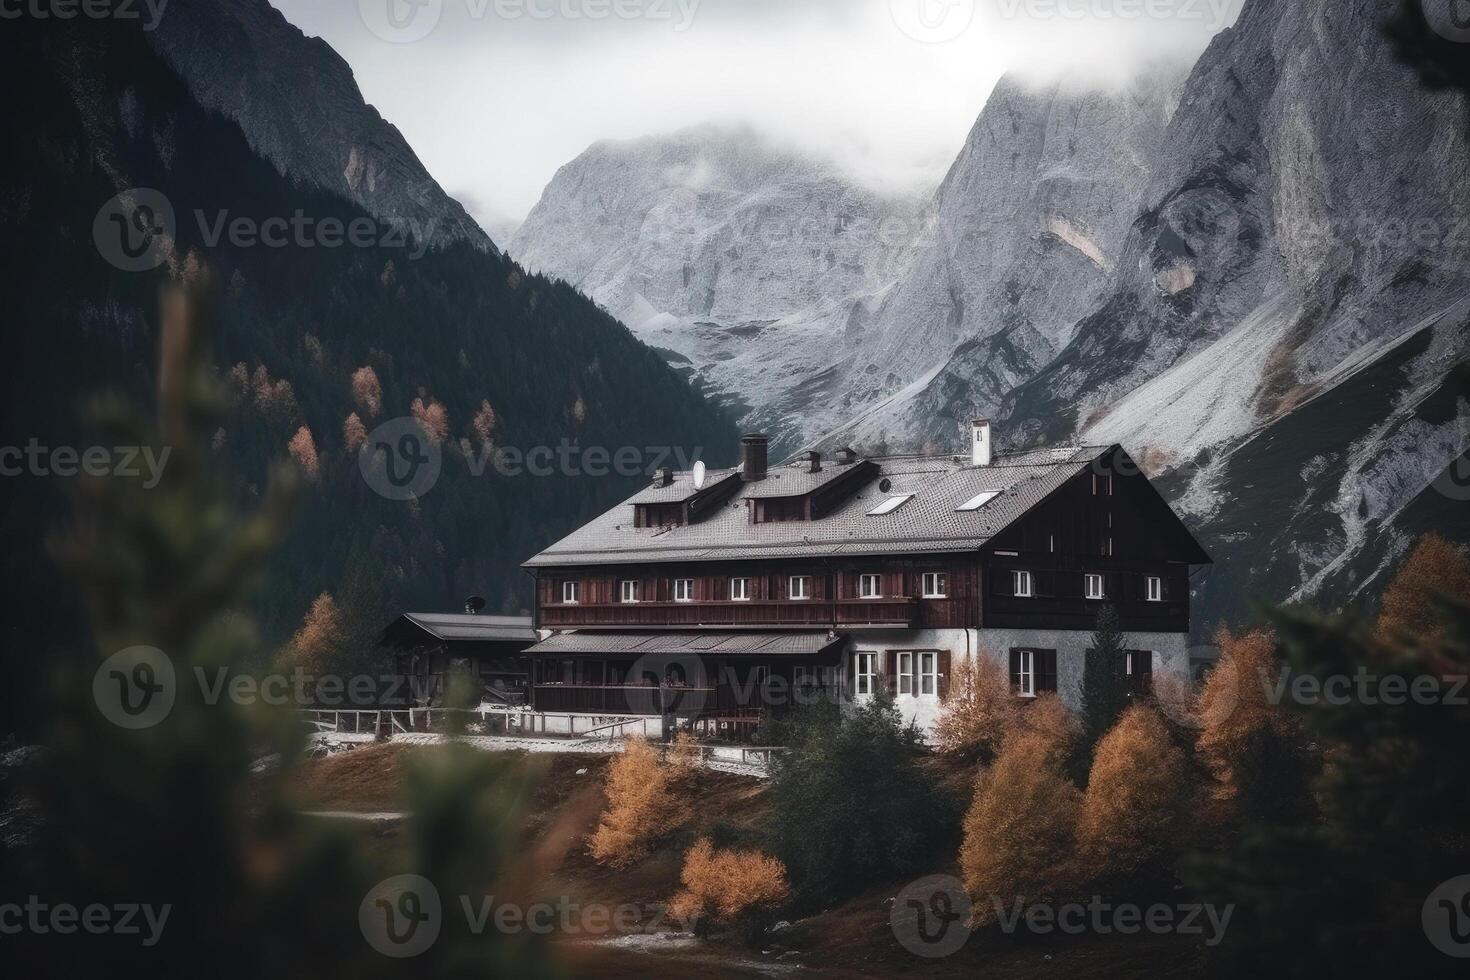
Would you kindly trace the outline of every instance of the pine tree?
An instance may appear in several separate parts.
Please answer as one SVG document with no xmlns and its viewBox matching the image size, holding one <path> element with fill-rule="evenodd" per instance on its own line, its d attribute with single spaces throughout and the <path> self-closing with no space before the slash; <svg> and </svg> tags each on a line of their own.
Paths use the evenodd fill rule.
<svg viewBox="0 0 1470 980">
<path fill-rule="evenodd" d="M 1130 692 L 1125 667 L 1125 647 L 1128 639 L 1121 630 L 1116 608 L 1105 604 L 1099 611 L 1090 647 L 1085 654 L 1080 706 L 1082 730 L 1073 762 L 1074 772 L 1080 780 L 1085 780 L 1090 769 L 1095 745 L 1113 725 L 1128 705 Z"/>
</svg>

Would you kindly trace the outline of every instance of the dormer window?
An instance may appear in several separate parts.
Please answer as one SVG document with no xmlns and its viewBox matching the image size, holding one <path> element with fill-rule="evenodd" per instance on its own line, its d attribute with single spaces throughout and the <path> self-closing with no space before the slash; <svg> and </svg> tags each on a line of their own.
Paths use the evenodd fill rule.
<svg viewBox="0 0 1470 980">
<path fill-rule="evenodd" d="M 880 598 L 882 594 L 881 581 L 881 575 L 869 573 L 860 575 L 859 580 L 859 598 Z"/>
<path fill-rule="evenodd" d="M 562 582 L 561 598 L 562 604 L 577 604 L 580 600 L 580 583 L 576 581 L 568 580 Z"/>
<path fill-rule="evenodd" d="M 750 597 L 749 586 L 749 579 L 744 577 L 738 577 L 730 579 L 730 599 L 733 601 L 749 601 Z"/>
<path fill-rule="evenodd" d="M 641 582 L 634 580 L 622 580 L 620 583 L 620 602 L 625 603 L 638 603 L 641 598 Z"/>
<path fill-rule="evenodd" d="M 1012 578 L 1013 593 L 1014 597 L 1029 598 L 1034 597 L 1034 582 L 1031 571 L 1013 570 L 1011 574 Z"/>
</svg>

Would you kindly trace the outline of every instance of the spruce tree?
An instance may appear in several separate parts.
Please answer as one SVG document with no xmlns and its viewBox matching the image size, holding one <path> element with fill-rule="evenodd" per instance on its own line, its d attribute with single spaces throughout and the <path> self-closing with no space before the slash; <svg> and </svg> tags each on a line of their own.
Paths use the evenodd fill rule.
<svg viewBox="0 0 1470 980">
<path fill-rule="evenodd" d="M 1074 759 L 1074 773 L 1084 782 L 1091 766 L 1094 748 L 1103 735 L 1113 726 L 1129 702 L 1129 687 L 1125 667 L 1125 648 L 1127 639 L 1121 628 L 1116 610 L 1110 603 L 1100 609 L 1090 646 L 1085 655 L 1080 705 L 1082 728 Z"/>
</svg>

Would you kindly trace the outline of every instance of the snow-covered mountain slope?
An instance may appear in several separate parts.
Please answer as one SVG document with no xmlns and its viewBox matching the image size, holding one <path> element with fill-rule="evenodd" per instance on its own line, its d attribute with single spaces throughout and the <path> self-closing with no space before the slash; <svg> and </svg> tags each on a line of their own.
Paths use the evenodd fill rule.
<svg viewBox="0 0 1470 980">
<path fill-rule="evenodd" d="M 885 198 L 851 182 L 830 164 L 779 148 L 749 129 L 705 126 L 665 136 L 597 143 L 559 171 L 506 248 L 525 267 L 564 278 L 625 322 L 637 335 L 745 412 L 760 414 L 779 447 L 794 423 L 764 413 L 771 401 L 805 385 L 845 345 L 869 329 L 869 320 L 899 273 L 908 246 L 918 230 L 921 201 Z"/>
<path fill-rule="evenodd" d="M 321 39 L 306 36 L 265 0 L 189 0 L 171 5 L 148 37 L 201 103 L 238 123 L 254 150 L 272 162 L 285 175 L 348 198 L 375 217 L 431 246 L 463 241 L 494 251 L 495 245 L 459 203 L 450 197 L 427 171 L 398 129 L 365 102 L 348 63 Z"/>
</svg>

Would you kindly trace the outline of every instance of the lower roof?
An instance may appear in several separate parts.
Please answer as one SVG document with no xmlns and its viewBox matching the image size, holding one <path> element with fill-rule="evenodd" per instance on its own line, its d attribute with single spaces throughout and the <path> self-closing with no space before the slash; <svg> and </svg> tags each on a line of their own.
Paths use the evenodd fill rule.
<svg viewBox="0 0 1470 980">
<path fill-rule="evenodd" d="M 530 617 L 427 613 L 405 613 L 384 630 L 384 640 L 391 645 L 395 641 L 404 641 L 409 635 L 417 634 L 448 642 L 534 643 L 538 637 Z"/>
<path fill-rule="evenodd" d="M 684 656 L 813 656 L 846 642 L 848 636 L 824 631 L 761 633 L 720 632 L 643 634 L 570 632 L 557 634 L 525 650 L 525 655 L 620 655 L 641 656 L 650 654 Z"/>
</svg>

